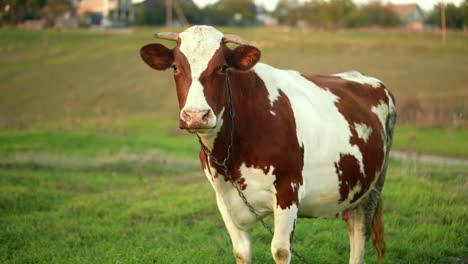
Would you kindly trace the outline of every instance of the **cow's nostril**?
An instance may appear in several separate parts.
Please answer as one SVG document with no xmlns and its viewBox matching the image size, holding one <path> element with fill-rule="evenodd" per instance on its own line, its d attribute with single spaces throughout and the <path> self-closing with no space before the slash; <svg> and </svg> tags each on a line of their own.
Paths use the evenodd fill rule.
<svg viewBox="0 0 468 264">
<path fill-rule="evenodd" d="M 213 113 L 211 109 L 206 109 L 201 110 L 197 109 L 188 109 L 186 110 L 182 110 L 180 116 L 181 121 L 185 123 L 186 124 L 188 128 L 202 128 L 208 125 L 212 117 Z"/>
<path fill-rule="evenodd" d="M 208 123 L 209 120 L 211 116 L 211 111 L 209 110 L 207 110 L 205 114 L 202 116 L 202 120 L 204 123 Z"/>
<path fill-rule="evenodd" d="M 191 120 L 191 115 L 184 110 L 182 113 L 183 120 L 186 122 L 190 122 Z"/>
</svg>

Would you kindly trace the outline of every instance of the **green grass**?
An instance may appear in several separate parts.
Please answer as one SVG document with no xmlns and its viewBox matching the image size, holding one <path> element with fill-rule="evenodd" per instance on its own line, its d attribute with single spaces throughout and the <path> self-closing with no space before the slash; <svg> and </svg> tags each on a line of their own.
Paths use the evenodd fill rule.
<svg viewBox="0 0 468 264">
<path fill-rule="evenodd" d="M 153 149 L 161 149 L 171 153 L 185 155 L 187 152 L 194 153 L 199 149 L 196 137 L 171 135 L 164 132 L 167 131 L 162 129 L 159 131 L 147 131 L 144 133 L 130 133 L 93 132 L 84 130 L 62 131 L 54 130 L 3 131 L 0 131 L 0 154 L 6 154 L 14 152 L 50 152 L 56 154 L 62 154 L 65 150 L 69 155 L 82 156 L 96 156 L 114 154 L 118 152 L 124 152 L 139 153 Z"/>
<path fill-rule="evenodd" d="M 231 244 L 215 204 L 214 193 L 194 160 L 169 159 L 170 155 L 141 155 L 138 160 L 126 155 L 117 159 L 67 155 L 17 152 L 0 161 L 0 262 L 5 263 L 169 263 L 232 263 Z M 392 162 L 384 191 L 386 236 L 388 249 L 384 263 L 456 263 L 468 255 L 467 208 L 466 169 L 447 168 Z M 348 241 L 344 223 L 339 219 L 300 219 L 295 234 L 295 249 L 314 263 L 346 262 L 348 255 Z M 254 263 L 271 263 L 270 249 L 270 236 L 259 226 L 253 231 Z M 369 245 L 366 256 L 367 263 L 376 263 L 376 256 Z"/>
<path fill-rule="evenodd" d="M 393 145 L 394 149 L 404 150 L 413 152 L 428 153 L 449 156 L 464 157 L 468 157 L 468 133 L 465 129 L 445 128 L 420 128 L 413 126 L 397 126 L 395 133 L 395 137 Z"/>
</svg>

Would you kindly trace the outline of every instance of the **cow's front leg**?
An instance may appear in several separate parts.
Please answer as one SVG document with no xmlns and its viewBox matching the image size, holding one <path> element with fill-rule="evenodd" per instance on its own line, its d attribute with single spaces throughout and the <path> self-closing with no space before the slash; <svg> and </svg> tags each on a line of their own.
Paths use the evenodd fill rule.
<svg viewBox="0 0 468 264">
<path fill-rule="evenodd" d="M 231 216 L 222 200 L 217 194 L 217 204 L 220 212 L 233 244 L 233 252 L 236 259 L 236 264 L 246 264 L 251 263 L 251 251 L 250 230 L 242 230 L 237 227 L 232 220 Z"/>
<path fill-rule="evenodd" d="M 271 247 L 272 254 L 276 264 L 285 264 L 290 262 L 291 256 L 291 252 L 293 236 L 295 225 L 297 218 L 298 209 L 296 204 L 292 204 L 289 208 L 283 209 L 279 207 L 276 208 L 274 214 L 274 221 L 275 225 L 274 230 L 274 234 Z"/>
</svg>

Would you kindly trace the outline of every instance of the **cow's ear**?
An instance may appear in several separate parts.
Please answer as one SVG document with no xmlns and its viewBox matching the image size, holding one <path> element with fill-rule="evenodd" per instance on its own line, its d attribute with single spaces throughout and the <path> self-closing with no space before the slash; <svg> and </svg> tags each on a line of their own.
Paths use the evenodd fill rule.
<svg viewBox="0 0 468 264">
<path fill-rule="evenodd" d="M 165 70 L 171 66 L 174 60 L 174 54 L 172 50 L 160 44 L 156 43 L 154 44 L 150 44 L 143 46 L 140 50 L 140 55 L 143 61 L 152 68 L 158 70 Z"/>
<path fill-rule="evenodd" d="M 237 47 L 233 50 L 230 53 L 227 57 L 227 64 L 232 67 L 238 70 L 245 71 L 251 69 L 259 60 L 261 56 L 260 50 L 253 46 L 247 45 L 242 45 Z"/>
</svg>

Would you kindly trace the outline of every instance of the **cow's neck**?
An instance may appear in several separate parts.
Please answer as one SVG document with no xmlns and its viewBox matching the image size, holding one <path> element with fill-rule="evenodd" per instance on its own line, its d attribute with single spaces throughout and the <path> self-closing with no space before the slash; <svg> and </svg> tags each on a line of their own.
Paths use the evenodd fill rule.
<svg viewBox="0 0 468 264">
<path fill-rule="evenodd" d="M 217 127 L 208 133 L 198 134 L 201 144 L 206 147 L 214 158 L 219 161 L 223 161 L 227 155 L 231 156 L 226 164 L 231 171 L 234 179 L 240 176 L 237 172 L 240 160 L 243 154 L 241 152 L 246 149 L 242 146 L 244 139 L 255 133 L 254 129 L 260 124 L 254 124 L 252 119 L 248 114 L 253 114 L 257 111 L 262 111 L 261 107 L 257 106 L 255 101 L 268 100 L 267 96 L 264 95 L 265 89 L 256 89 L 258 85 L 258 77 L 253 70 L 248 72 L 230 72 L 230 84 L 232 91 L 232 96 L 235 120 L 232 122 L 232 116 L 228 99 L 217 117 Z M 223 174 L 223 169 L 210 162 L 212 166 L 216 168 L 219 173 Z M 233 133 L 232 144 L 231 148 L 228 147 L 231 143 L 231 133 Z M 228 98 L 226 93 L 224 98 Z M 228 149 L 231 149 L 229 154 Z"/>
<path fill-rule="evenodd" d="M 225 86 L 220 88 L 222 92 L 219 97 L 226 99 L 219 112 L 216 117 L 216 128 L 207 132 L 203 133 L 196 133 L 200 141 L 200 144 L 210 152 L 214 151 L 215 144 L 223 146 L 227 143 L 229 144 L 232 142 L 230 141 L 233 119 L 232 112 L 235 112 L 234 98 L 229 96 L 229 91 L 230 89 L 232 94 L 233 85 L 239 85 L 234 81 L 239 73 L 233 72 L 228 72 L 230 78 L 226 79 Z M 241 107 L 238 103 L 236 107 Z M 233 100 L 232 105 L 230 100 Z M 231 109 L 232 106 L 234 109 Z"/>
</svg>

